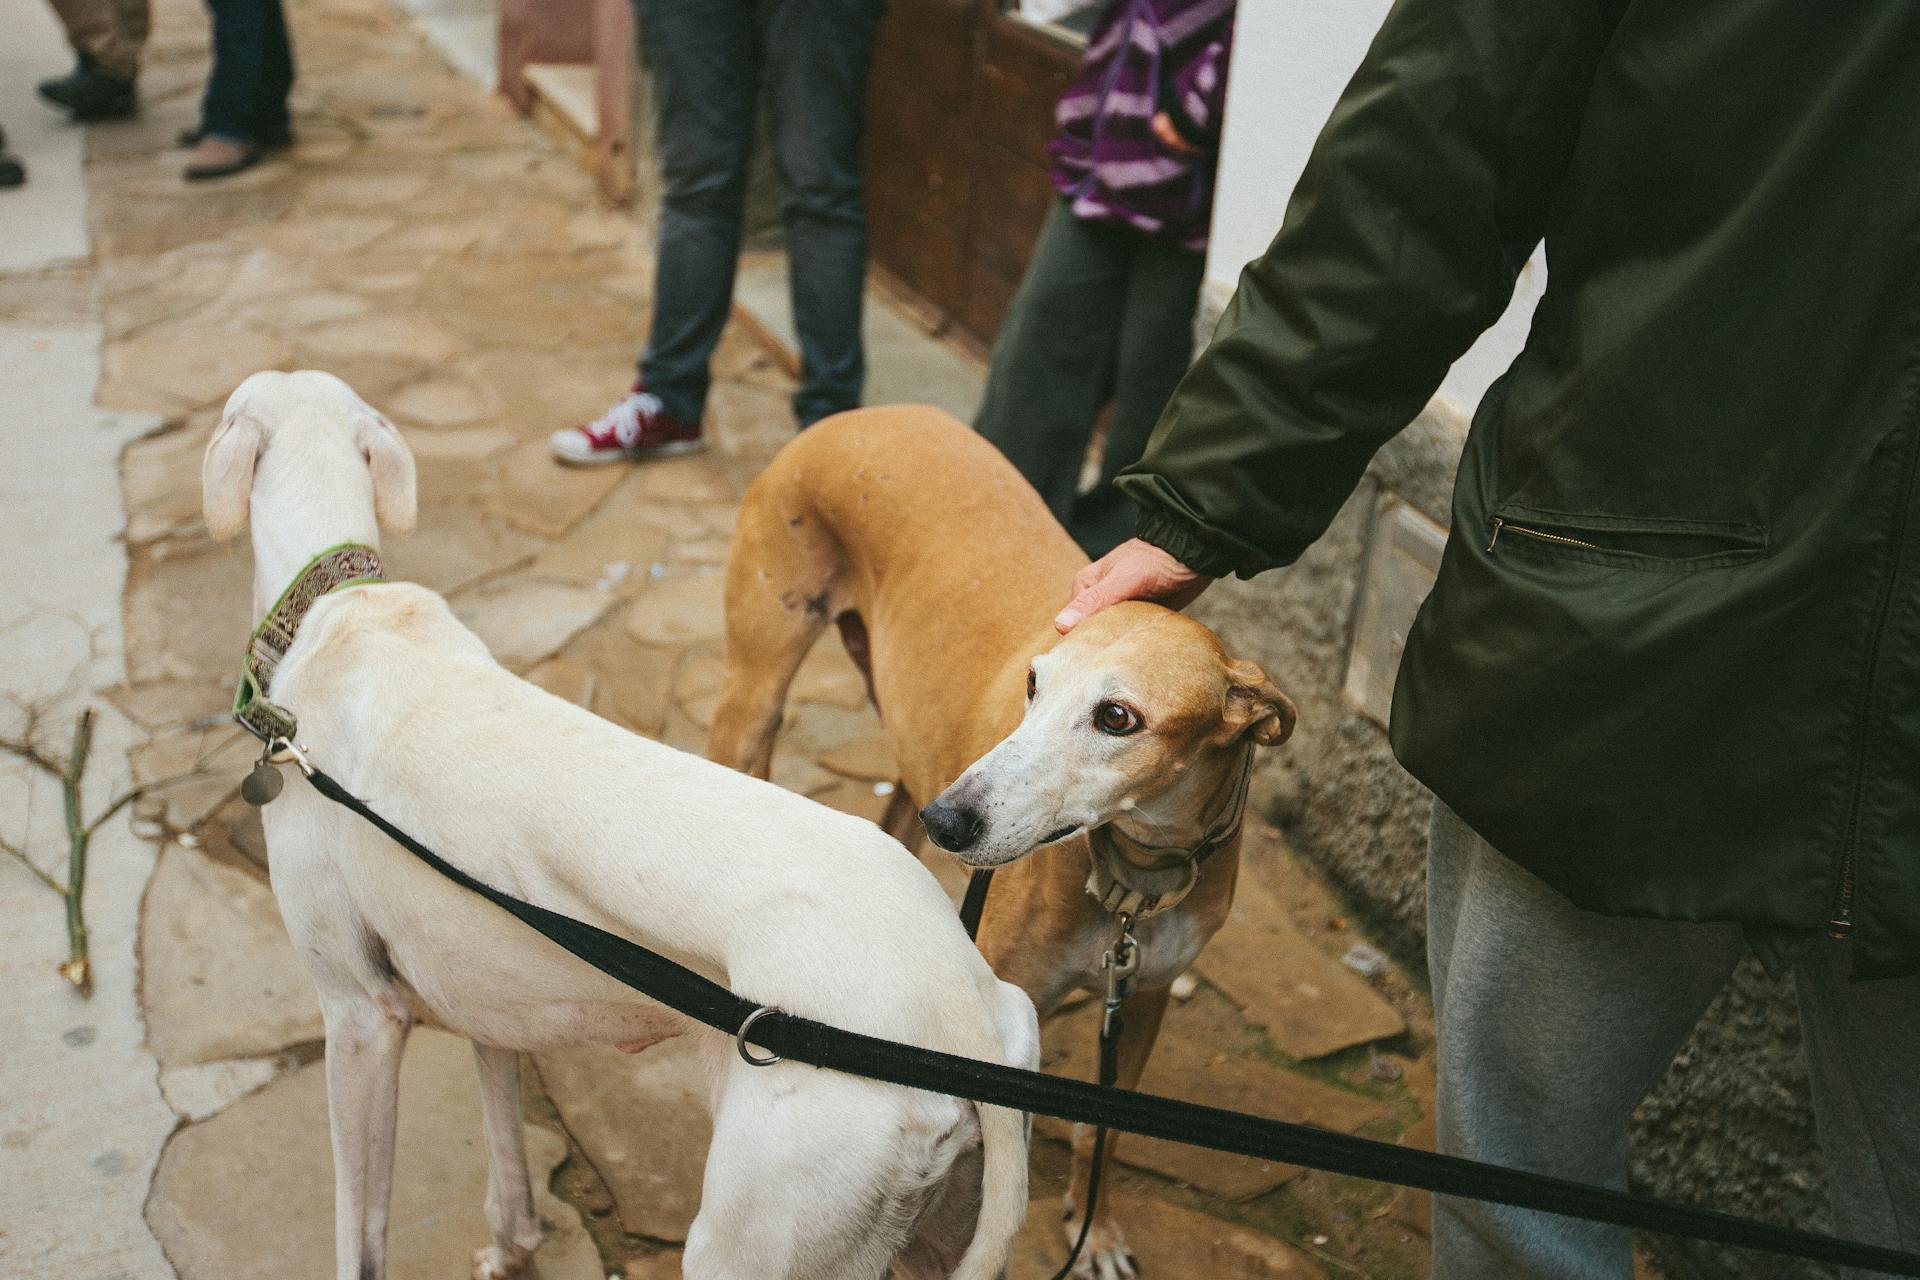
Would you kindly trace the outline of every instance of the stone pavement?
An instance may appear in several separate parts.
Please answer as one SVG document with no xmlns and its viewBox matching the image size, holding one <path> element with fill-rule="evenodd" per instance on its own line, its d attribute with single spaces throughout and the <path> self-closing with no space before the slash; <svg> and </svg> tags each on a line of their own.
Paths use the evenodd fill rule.
<svg viewBox="0 0 1920 1280">
<path fill-rule="evenodd" d="M 126 571 L 116 462 L 127 441 L 158 424 L 158 418 L 102 413 L 90 404 L 100 365 L 101 328 L 88 296 L 81 137 L 31 102 L 31 83 L 70 59 L 46 6 L 36 0 L 0 0 L 0 121 L 30 169 L 29 185 L 0 193 L 0 532 L 10 551 L 0 559 L 0 739 L 18 741 L 26 732 L 29 706 L 40 713 L 39 751 L 64 759 L 80 708 L 95 706 L 94 750 L 85 778 L 83 815 L 90 818 L 127 783 L 127 753 L 141 733 L 95 693 L 124 678 L 120 606 Z M 9 856 L 0 859 L 0 988 L 6 995 L 0 1032 L 0 1276 L 141 1277 L 166 1274 L 166 1258 L 140 1219 L 152 1172 L 176 1119 L 159 1092 L 143 1033 L 134 959 L 140 897 L 156 853 L 122 818 L 103 826 L 90 842 L 87 907 L 94 992 L 85 1000 L 55 970 L 67 954 L 61 901 Z M 50 777 L 0 752 L 0 840 L 62 880 L 66 835 L 61 790 Z"/>
<path fill-rule="evenodd" d="M 507 664 L 560 695 L 670 745 L 701 751 L 720 683 L 719 569 L 743 488 L 792 431 L 785 364 L 737 326 L 721 343 L 707 454 L 633 469 L 561 470 L 545 458 L 545 434 L 602 408 L 630 379 L 652 273 L 645 233 L 632 217 L 596 208 L 588 181 L 557 148 L 431 54 L 414 27 L 384 0 L 295 0 L 297 148 L 228 184 L 181 185 L 171 135 L 189 122 L 204 66 L 205 21 L 191 0 L 160 0 L 144 115 L 88 135 L 92 268 L 78 290 L 104 331 L 98 405 L 164 422 L 123 451 L 125 671 L 105 674 L 141 780 L 207 765 L 146 815 L 164 834 L 156 859 L 116 869 L 140 902 L 138 957 L 148 1070 L 177 1124 L 164 1146 L 121 1156 L 130 1181 L 152 1175 L 144 1221 L 184 1280 L 327 1274 L 332 1213 L 317 1009 L 272 903 L 258 818 L 233 796 L 248 751 L 221 717 L 248 624 L 248 549 L 209 541 L 198 515 L 199 457 L 225 395 L 259 367 L 320 367 L 339 373 L 401 425 L 420 461 L 421 528 L 388 546 L 389 571 L 439 589 Z M 1430 1015 L 1420 994 L 1358 936 L 1331 895 L 1255 820 L 1234 919 L 1199 965 L 1194 993 L 1172 1011 L 1146 1087 L 1387 1139 L 1421 1142 L 1430 1131 Z M 696 1207 L 707 1128 L 687 1047 L 671 1045 L 636 1057 L 601 1048 L 536 1055 L 527 1074 L 526 1118 L 551 1232 L 538 1264 L 547 1280 L 678 1275 L 678 1249 Z M 1421 1201 L 1345 1179 L 1130 1140 L 1115 1184 L 1148 1276 L 1416 1276 L 1425 1268 Z M 482 1153 L 470 1056 L 445 1033 L 422 1029 L 407 1049 L 392 1238 L 395 1278 L 458 1276 L 481 1238 Z M 801 671 L 777 757 L 775 780 L 846 811 L 877 817 L 894 774 L 856 671 L 830 638 Z M 1066 1163 L 1061 1130 L 1043 1123 L 1035 1147 L 1035 1205 L 1014 1278 L 1044 1277 L 1064 1253 L 1056 1211 Z M 1089 1069 L 1088 1008 L 1047 1029 L 1050 1068 Z M 23 1210 L 0 1189 L 0 1275 L 43 1274 L 8 1251 Z M 33 1124 L 10 1094 L 0 1106 L 0 1158 Z M 119 1263 L 124 1276 L 166 1275 L 156 1261 Z M 100 529 L 119 526 L 119 509 L 86 515 Z"/>
</svg>

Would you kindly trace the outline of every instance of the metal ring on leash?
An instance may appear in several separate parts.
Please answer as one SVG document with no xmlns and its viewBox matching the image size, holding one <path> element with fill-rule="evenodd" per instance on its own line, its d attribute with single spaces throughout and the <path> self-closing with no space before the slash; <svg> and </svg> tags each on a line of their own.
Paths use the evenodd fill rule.
<svg viewBox="0 0 1920 1280">
<path fill-rule="evenodd" d="M 742 1059 L 749 1064 L 758 1067 L 764 1067 L 782 1061 L 782 1055 L 770 1052 L 764 1057 L 756 1057 L 753 1053 L 747 1039 L 750 1030 L 757 1021 L 766 1015 L 785 1012 L 776 1006 L 762 1006 L 746 1017 L 742 1022 L 735 1035 L 736 1047 Z"/>
</svg>

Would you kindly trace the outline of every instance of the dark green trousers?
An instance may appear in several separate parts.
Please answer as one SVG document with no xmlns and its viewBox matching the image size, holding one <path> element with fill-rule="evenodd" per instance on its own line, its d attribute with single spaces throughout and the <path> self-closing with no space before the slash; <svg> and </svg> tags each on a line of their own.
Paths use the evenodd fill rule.
<svg viewBox="0 0 1920 1280">
<path fill-rule="evenodd" d="M 988 383 L 975 427 L 1014 462 L 1085 551 L 1096 558 L 1133 534 L 1134 508 L 1110 483 L 1115 475 L 1138 457 L 1193 352 L 1192 326 L 1205 255 L 1116 224 L 1079 220 L 1062 199 L 1052 210 L 994 347 Z M 1088 493 L 1078 493 L 1078 483 L 1097 419 L 1110 402 L 1112 414 L 1098 481 Z"/>
</svg>

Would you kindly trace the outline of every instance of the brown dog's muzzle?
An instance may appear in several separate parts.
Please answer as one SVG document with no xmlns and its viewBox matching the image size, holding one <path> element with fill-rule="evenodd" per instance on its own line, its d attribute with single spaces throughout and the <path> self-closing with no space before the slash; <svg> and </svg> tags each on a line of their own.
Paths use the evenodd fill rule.
<svg viewBox="0 0 1920 1280">
<path fill-rule="evenodd" d="M 952 853 L 963 852 L 978 841 L 986 826 L 984 814 L 978 809 L 962 802 L 949 801 L 944 795 L 921 810 L 920 816 L 933 842 L 942 849 Z"/>
</svg>

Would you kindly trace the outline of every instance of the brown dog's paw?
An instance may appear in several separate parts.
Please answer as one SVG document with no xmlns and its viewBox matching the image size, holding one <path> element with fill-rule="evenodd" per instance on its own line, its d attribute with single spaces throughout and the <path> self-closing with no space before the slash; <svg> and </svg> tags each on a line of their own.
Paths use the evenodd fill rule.
<svg viewBox="0 0 1920 1280">
<path fill-rule="evenodd" d="M 1134 1255 L 1117 1227 L 1105 1220 L 1096 1220 L 1072 1273 L 1072 1280 L 1139 1280 L 1140 1272 Z M 1082 1223 L 1069 1207 L 1064 1224 L 1065 1236 L 1069 1249 L 1078 1238 Z"/>
</svg>

